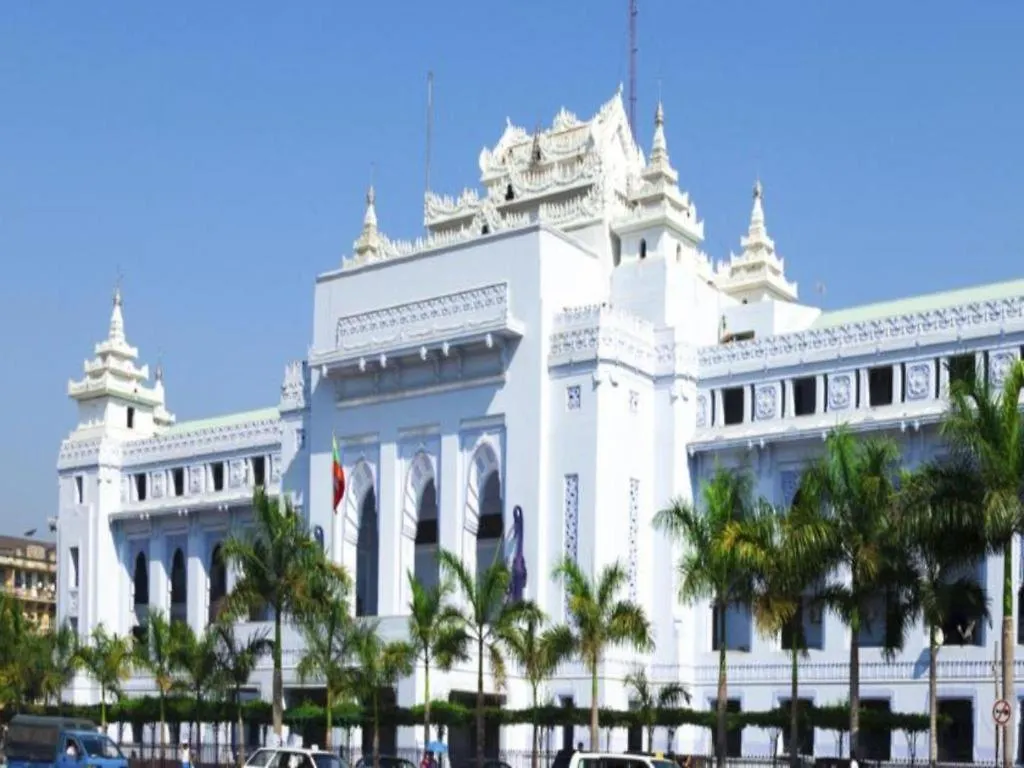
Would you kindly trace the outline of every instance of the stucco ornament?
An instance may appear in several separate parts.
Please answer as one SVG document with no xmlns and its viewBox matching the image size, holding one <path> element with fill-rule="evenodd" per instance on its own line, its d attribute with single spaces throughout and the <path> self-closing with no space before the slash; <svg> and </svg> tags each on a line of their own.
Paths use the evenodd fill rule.
<svg viewBox="0 0 1024 768">
<path fill-rule="evenodd" d="M 989 365 L 990 369 L 990 383 L 993 388 L 1001 389 L 1003 386 L 1016 359 L 1016 354 L 1012 351 L 1008 351 L 991 352 Z"/>
<path fill-rule="evenodd" d="M 759 420 L 767 420 L 775 418 L 777 414 L 777 407 L 778 397 L 776 385 L 769 385 L 762 387 L 758 387 L 756 392 L 755 405 L 755 417 Z"/>
<path fill-rule="evenodd" d="M 151 475 L 151 496 L 155 499 L 163 498 L 165 494 L 165 474 L 162 472 L 156 472 Z"/>
<path fill-rule="evenodd" d="M 189 488 L 191 494 L 199 494 L 203 492 L 205 471 L 203 466 L 194 466 L 189 469 L 190 482 Z"/>
<path fill-rule="evenodd" d="M 839 410 L 848 408 L 851 404 L 852 386 L 852 379 L 850 374 L 842 374 L 829 376 L 828 387 L 828 406 L 830 410 Z"/>
<path fill-rule="evenodd" d="M 699 394 L 697 398 L 696 415 L 696 426 L 699 428 L 704 428 L 708 426 L 707 422 L 708 420 L 708 400 L 706 394 Z"/>
<path fill-rule="evenodd" d="M 918 400 L 926 398 L 930 390 L 931 378 L 931 366 L 927 363 L 915 363 L 907 367 L 907 396 L 908 400 Z"/>
</svg>

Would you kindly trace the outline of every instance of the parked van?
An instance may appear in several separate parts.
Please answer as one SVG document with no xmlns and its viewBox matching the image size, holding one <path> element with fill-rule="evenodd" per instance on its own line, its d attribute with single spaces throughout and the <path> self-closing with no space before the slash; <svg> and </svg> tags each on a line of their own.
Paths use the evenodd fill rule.
<svg viewBox="0 0 1024 768">
<path fill-rule="evenodd" d="M 6 737 L 5 750 L 8 768 L 128 768 L 128 761 L 115 743 L 107 736 L 99 732 L 95 724 L 85 719 L 44 716 L 16 715 L 9 723 Z"/>
</svg>

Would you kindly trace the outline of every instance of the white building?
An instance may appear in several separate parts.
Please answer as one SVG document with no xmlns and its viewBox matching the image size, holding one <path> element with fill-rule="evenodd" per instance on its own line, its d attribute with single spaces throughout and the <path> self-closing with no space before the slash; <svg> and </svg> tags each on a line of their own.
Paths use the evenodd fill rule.
<svg viewBox="0 0 1024 768">
<path fill-rule="evenodd" d="M 714 700 L 717 665 L 709 607 L 678 604 L 673 550 L 651 527 L 651 516 L 673 496 L 691 497 L 716 462 L 751 466 L 763 495 L 782 502 L 791 496 L 801 463 L 821 450 L 824 432 L 839 423 L 896 437 L 911 464 L 932 456 L 950 370 L 979 365 L 997 382 L 1024 344 L 1024 280 L 829 313 L 800 303 L 767 231 L 761 184 L 755 184 L 750 228 L 726 263 L 715 265 L 701 249 L 705 227 L 669 160 L 660 105 L 649 157 L 636 146 L 618 93 L 587 122 L 561 110 L 548 131 L 532 134 L 509 123 L 495 147 L 480 152 L 482 191 L 425 198 L 426 237 L 414 243 L 391 241 L 378 228 L 372 188 L 354 255 L 317 277 L 312 340 L 307 360 L 287 364 L 278 404 L 264 410 L 178 424 L 167 410 L 160 369 L 152 382 L 126 340 L 120 294 L 115 297 L 109 332 L 68 392 L 79 404 L 79 423 L 60 447 L 59 616 L 86 634 L 99 624 L 125 634 L 156 608 L 203 628 L 232 582 L 217 549 L 229 531 L 245 528 L 253 485 L 291 495 L 331 554 L 355 575 L 359 612 L 378 616 L 389 636 L 404 633 L 408 568 L 425 580 L 435 579 L 437 546 L 478 562 L 492 557 L 517 505 L 523 508 L 528 595 L 556 620 L 564 616 L 564 595 L 549 571 L 563 553 L 592 571 L 618 558 L 629 570 L 629 593 L 653 618 L 658 649 L 647 659 L 619 653 L 605 664 L 600 691 L 602 706 L 628 707 L 622 677 L 639 662 L 655 680 L 681 680 L 702 709 Z M 939 688 L 945 707 L 963 707 L 959 729 L 972 729 L 975 758 L 993 757 L 993 629 L 986 626 L 940 655 Z M 789 696 L 789 661 L 779 639 L 757 636 L 746 615 L 730 617 L 729 696 L 743 710 L 771 709 Z M 885 664 L 875 648 L 862 650 L 862 697 L 896 710 L 924 712 L 927 698 L 925 634 L 916 630 L 898 660 Z M 848 630 L 832 616 L 808 616 L 813 648 L 801 668 L 801 695 L 822 705 L 847 699 Z M 551 699 L 589 704 L 589 683 L 578 669 L 566 669 L 545 691 Z M 433 697 L 475 692 L 475 665 L 432 677 Z M 331 510 L 331 436 L 338 438 L 350 484 L 338 514 Z M 685 728 L 676 733 L 676 750 L 708 750 L 709 733 Z M 773 733 L 747 729 L 740 746 L 747 754 L 770 752 Z M 287 635 L 285 688 L 296 690 L 297 635 Z M 403 705 L 422 697 L 422 671 L 397 691 Z M 992 595 L 998 595 L 1000 570 L 995 561 L 977 571 Z M 505 693 L 508 706 L 527 706 L 526 687 L 514 679 Z M 814 741 L 819 756 L 837 752 L 837 737 L 819 730 Z M 500 737 L 504 748 L 526 747 L 526 732 L 510 729 Z M 268 660 L 252 683 L 265 698 L 270 692 Z M 892 735 L 892 757 L 908 754 L 903 735 Z M 97 691 L 82 679 L 75 696 L 95 700 Z M 396 737 L 408 745 L 417 737 L 410 728 Z"/>
</svg>

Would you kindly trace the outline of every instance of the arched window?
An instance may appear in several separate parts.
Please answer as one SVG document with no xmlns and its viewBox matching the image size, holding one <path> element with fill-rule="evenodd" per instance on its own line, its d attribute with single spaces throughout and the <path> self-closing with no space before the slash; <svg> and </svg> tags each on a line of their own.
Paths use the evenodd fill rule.
<svg viewBox="0 0 1024 768">
<path fill-rule="evenodd" d="M 173 554 L 170 579 L 171 585 L 171 614 L 172 620 L 186 621 L 187 617 L 187 573 L 184 554 L 181 548 L 177 548 Z"/>
<path fill-rule="evenodd" d="M 612 234 L 611 238 L 612 256 L 613 266 L 616 267 L 620 265 L 621 261 L 621 240 L 616 234 Z"/>
<path fill-rule="evenodd" d="M 143 552 L 139 552 L 136 557 L 134 566 L 133 579 L 133 603 L 134 607 L 148 606 L 149 602 L 149 584 L 147 562 L 146 556 Z"/>
<path fill-rule="evenodd" d="M 677 263 L 681 262 L 682 258 L 682 248 L 681 244 L 677 244 L 676 251 L 676 259 Z"/>
<path fill-rule="evenodd" d="M 434 587 L 439 580 L 437 553 L 438 549 L 438 510 L 436 485 L 434 480 L 430 479 L 423 488 L 418 503 L 414 563 L 414 575 L 417 581 L 427 587 Z"/>
<path fill-rule="evenodd" d="M 375 490 L 371 487 L 363 497 L 360 513 L 356 558 L 356 616 L 376 616 L 378 608 L 378 586 L 379 556 L 378 521 Z"/>
<path fill-rule="evenodd" d="M 213 621 L 218 617 L 222 609 L 227 593 L 227 570 L 221 545 L 217 544 L 211 553 L 209 575 L 209 620 Z"/>
<path fill-rule="evenodd" d="M 639 258 L 642 260 L 646 258 L 647 254 L 647 245 L 645 239 L 641 239 L 639 246 Z"/>
<path fill-rule="evenodd" d="M 514 190 L 511 184 L 508 183 L 505 195 L 505 201 L 513 201 L 515 198 Z"/>
<path fill-rule="evenodd" d="M 477 570 L 478 574 L 486 571 L 502 553 L 503 548 L 502 543 L 504 533 L 502 489 L 498 470 L 491 471 L 482 484 L 483 490 L 480 498 L 479 519 L 477 534 Z"/>
</svg>

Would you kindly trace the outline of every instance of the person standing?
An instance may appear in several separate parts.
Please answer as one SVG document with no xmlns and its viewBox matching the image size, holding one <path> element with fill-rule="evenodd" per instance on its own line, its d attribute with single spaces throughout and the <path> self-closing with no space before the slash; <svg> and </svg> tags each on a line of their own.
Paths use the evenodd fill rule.
<svg viewBox="0 0 1024 768">
<path fill-rule="evenodd" d="M 180 758 L 181 768 L 191 768 L 191 759 L 190 748 L 187 742 L 182 742 L 180 750 Z"/>
</svg>

